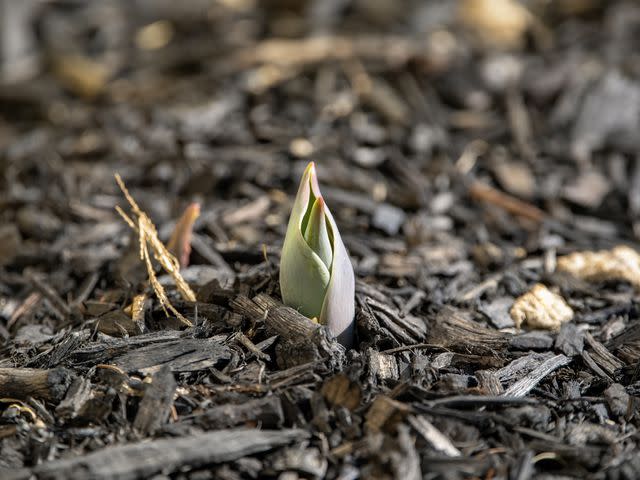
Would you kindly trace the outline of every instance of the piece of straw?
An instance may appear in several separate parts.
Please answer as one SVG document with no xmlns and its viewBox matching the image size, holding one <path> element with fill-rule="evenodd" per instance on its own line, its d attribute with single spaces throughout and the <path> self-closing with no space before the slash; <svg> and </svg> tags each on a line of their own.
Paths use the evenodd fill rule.
<svg viewBox="0 0 640 480">
<path fill-rule="evenodd" d="M 147 215 L 143 212 L 130 194 L 119 174 L 115 173 L 115 178 L 131 208 L 138 222 L 130 218 L 120 207 L 116 206 L 117 211 L 125 221 L 138 235 L 140 250 L 140 257 L 145 263 L 150 283 L 167 317 L 170 311 L 185 325 L 192 327 L 192 323 L 176 310 L 169 300 L 163 287 L 158 281 L 153 266 L 149 249 L 153 252 L 153 256 L 161 266 L 173 279 L 183 299 L 187 301 L 196 302 L 196 296 L 179 272 L 179 261 L 167 249 L 163 243 L 159 240 L 156 228 Z"/>
</svg>

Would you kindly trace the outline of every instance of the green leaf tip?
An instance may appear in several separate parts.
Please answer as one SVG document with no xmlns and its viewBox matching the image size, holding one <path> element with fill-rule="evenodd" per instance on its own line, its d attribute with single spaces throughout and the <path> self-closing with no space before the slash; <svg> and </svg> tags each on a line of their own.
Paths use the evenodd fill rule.
<svg viewBox="0 0 640 480">
<path fill-rule="evenodd" d="M 282 251 L 280 269 L 280 285 L 284 303 L 298 310 L 310 318 L 317 317 L 344 346 L 351 346 L 353 339 L 353 321 L 355 309 L 354 295 L 355 283 L 353 268 L 333 217 L 322 196 L 317 179 L 315 163 L 311 161 L 304 171 L 293 206 Z"/>
<path fill-rule="evenodd" d="M 322 197 L 318 197 L 315 201 L 310 210 L 309 220 L 304 234 L 304 238 L 312 251 L 318 255 L 328 269 L 331 268 L 333 253 L 328 231 L 324 208 L 324 202 Z"/>
</svg>

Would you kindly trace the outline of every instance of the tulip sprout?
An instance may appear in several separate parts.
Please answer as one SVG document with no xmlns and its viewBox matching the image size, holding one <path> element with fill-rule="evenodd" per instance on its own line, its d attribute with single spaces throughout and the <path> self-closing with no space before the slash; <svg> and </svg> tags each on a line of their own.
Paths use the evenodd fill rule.
<svg viewBox="0 0 640 480">
<path fill-rule="evenodd" d="M 353 336 L 354 302 L 354 273 L 349 257 L 335 222 L 321 194 L 316 175 L 315 165 L 312 161 L 305 169 L 292 210 L 283 247 L 280 268 L 280 285 L 284 303 L 296 309 L 309 318 L 315 318 L 322 324 L 326 325 L 331 333 L 345 346 L 351 346 Z"/>
</svg>

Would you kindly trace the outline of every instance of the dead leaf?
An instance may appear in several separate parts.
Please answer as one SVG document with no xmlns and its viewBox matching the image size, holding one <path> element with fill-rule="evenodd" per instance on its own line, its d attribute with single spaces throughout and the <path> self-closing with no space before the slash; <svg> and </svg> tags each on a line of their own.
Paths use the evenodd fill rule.
<svg viewBox="0 0 640 480">
<path fill-rule="evenodd" d="M 174 35 L 174 28 L 172 23 L 166 20 L 159 20 L 143 27 L 136 32 L 135 40 L 137 47 L 142 50 L 156 50 L 165 47 L 170 42 Z"/>
<path fill-rule="evenodd" d="M 574 314 L 571 308 L 561 296 L 552 292 L 545 286 L 541 284 L 536 284 L 531 290 L 518 298 L 514 303 L 510 311 L 510 315 L 514 321 L 517 328 L 520 328 L 523 323 L 532 328 L 537 328 L 555 331 L 559 330 L 561 325 L 571 320 Z"/>
<path fill-rule="evenodd" d="M 524 36 L 532 21 L 532 16 L 526 8 L 514 0 L 465 0 L 460 3 L 458 14 L 461 22 L 486 45 L 507 48 L 515 48 L 521 46 L 524 40 Z"/>
<path fill-rule="evenodd" d="M 93 98 L 102 92 L 112 73 L 110 68 L 103 64 L 82 56 L 71 55 L 57 58 L 54 63 L 54 71 L 56 75 L 65 86 L 78 95 L 87 98 Z"/>
<path fill-rule="evenodd" d="M 621 245 L 610 250 L 577 252 L 558 258 L 557 263 L 558 270 L 566 272 L 578 278 L 588 281 L 601 281 L 620 280 L 630 282 L 636 289 L 640 289 L 640 255 L 633 249 L 627 246 Z"/>
</svg>

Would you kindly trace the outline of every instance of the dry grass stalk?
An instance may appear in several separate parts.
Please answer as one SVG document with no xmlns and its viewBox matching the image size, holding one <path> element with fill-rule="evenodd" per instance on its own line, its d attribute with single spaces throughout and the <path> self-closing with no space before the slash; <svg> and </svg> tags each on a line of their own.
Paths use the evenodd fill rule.
<svg viewBox="0 0 640 480">
<path fill-rule="evenodd" d="M 147 305 L 148 293 L 142 293 L 133 297 L 132 302 L 130 306 L 130 315 L 134 324 L 138 326 L 140 332 L 144 331 L 144 322 L 146 303 Z"/>
<path fill-rule="evenodd" d="M 176 310 L 169 300 L 163 286 L 158 282 L 151 259 L 149 248 L 153 251 L 153 256 L 167 273 L 172 277 L 180 293 L 184 300 L 194 302 L 196 298 L 194 293 L 179 272 L 179 261 L 167 249 L 163 243 L 159 240 L 156 228 L 150 219 L 140 208 L 130 194 L 120 176 L 116 173 L 115 177 L 118 184 L 130 205 L 137 222 L 132 219 L 117 205 L 116 209 L 125 221 L 138 235 L 140 247 L 140 257 L 145 263 L 150 283 L 163 309 L 167 315 L 171 312 L 183 323 L 188 326 L 192 326 L 192 323 Z"/>
</svg>

